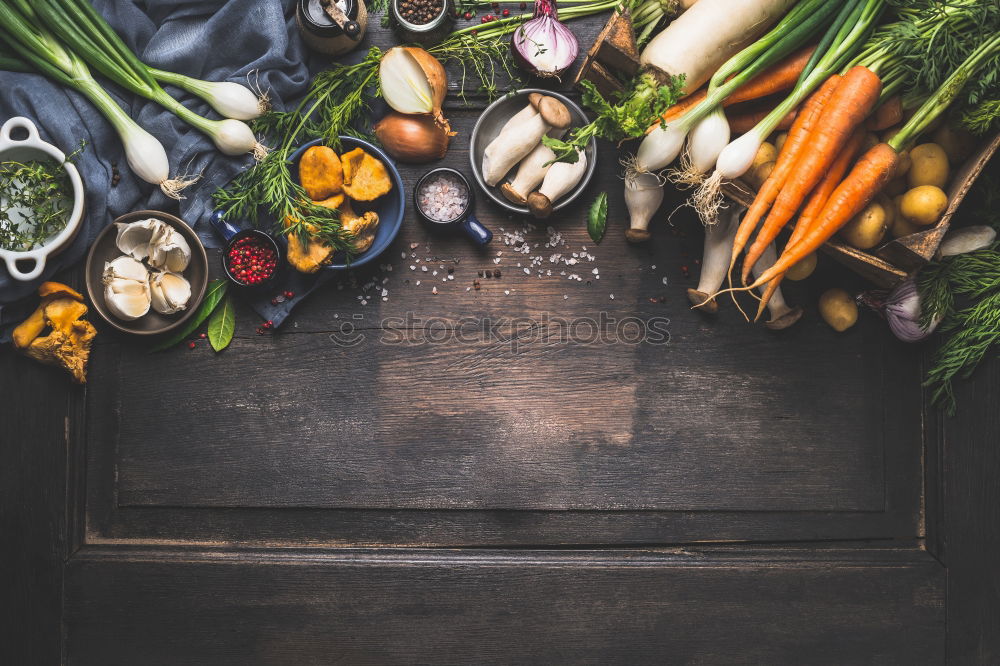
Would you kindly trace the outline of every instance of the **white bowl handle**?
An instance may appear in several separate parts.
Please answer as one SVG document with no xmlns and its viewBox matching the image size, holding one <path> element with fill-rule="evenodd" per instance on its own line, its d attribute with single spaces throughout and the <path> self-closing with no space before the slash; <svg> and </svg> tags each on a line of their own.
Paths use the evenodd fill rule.
<svg viewBox="0 0 1000 666">
<path fill-rule="evenodd" d="M 19 257 L 5 256 L 5 262 L 8 270 L 11 276 L 16 279 L 22 281 L 30 281 L 40 276 L 44 269 L 46 264 L 46 255 L 42 253 L 40 254 L 32 255 L 25 257 Z M 34 268 L 30 271 L 26 273 L 18 269 L 16 263 L 20 261 L 30 260 L 34 261 Z"/>
<path fill-rule="evenodd" d="M 31 120 L 25 117 L 18 116 L 13 117 L 6 121 L 0 129 L 0 150 L 10 146 L 8 145 L 24 142 L 39 142 L 40 138 L 37 128 Z M 18 128 L 25 129 L 29 136 L 25 139 L 13 139 L 11 136 L 11 131 Z"/>
</svg>

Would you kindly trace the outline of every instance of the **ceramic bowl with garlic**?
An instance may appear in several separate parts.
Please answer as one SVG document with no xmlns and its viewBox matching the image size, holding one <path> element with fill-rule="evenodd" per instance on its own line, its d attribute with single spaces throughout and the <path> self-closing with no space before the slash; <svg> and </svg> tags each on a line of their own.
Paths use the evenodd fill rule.
<svg viewBox="0 0 1000 666">
<path fill-rule="evenodd" d="M 92 246 L 87 262 L 86 272 L 88 293 L 96 310 L 109 324 L 125 332 L 148 335 L 162 333 L 181 325 L 190 317 L 200 303 L 207 283 L 207 260 L 203 246 L 191 228 L 177 217 L 157 211 L 139 211 L 121 217 L 102 231 Z"/>
</svg>

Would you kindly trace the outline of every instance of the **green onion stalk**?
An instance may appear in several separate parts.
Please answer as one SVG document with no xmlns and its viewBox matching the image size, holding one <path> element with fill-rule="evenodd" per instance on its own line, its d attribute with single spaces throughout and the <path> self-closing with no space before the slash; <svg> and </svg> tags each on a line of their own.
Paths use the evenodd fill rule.
<svg viewBox="0 0 1000 666">
<path fill-rule="evenodd" d="M 193 127 L 209 136 L 220 151 L 231 156 L 253 153 L 260 159 L 265 151 L 247 124 L 236 119 L 211 120 L 189 110 L 165 91 L 154 78 L 149 68 L 139 60 L 102 19 L 98 22 L 82 5 L 93 10 L 89 3 L 76 0 L 57 2 L 53 0 L 37 0 L 31 4 L 26 0 L 5 0 L 4 5 L 16 5 L 23 15 L 38 27 L 49 29 L 77 55 L 113 82 L 134 93 L 159 104 Z"/>
<path fill-rule="evenodd" d="M 748 132 L 726 146 L 719 155 L 715 173 L 710 181 L 718 182 L 739 177 L 749 168 L 761 145 L 790 111 L 798 106 L 823 82 L 842 68 L 866 41 L 884 8 L 884 0 L 851 0 L 845 4 L 824 36 L 790 94 L 771 111 L 761 122 Z"/>
<path fill-rule="evenodd" d="M 34 25 L 7 3 L 0 3 L 0 41 L 6 48 L 6 52 L 0 55 L 0 68 L 11 71 L 40 73 L 65 86 L 82 94 L 104 115 L 121 139 L 129 166 L 135 174 L 147 182 L 158 185 L 166 195 L 179 199 L 180 193 L 192 181 L 181 179 L 170 179 L 167 155 L 161 143 L 132 120 L 93 77 L 86 63 L 70 51 L 63 48 L 52 34 Z"/>
</svg>

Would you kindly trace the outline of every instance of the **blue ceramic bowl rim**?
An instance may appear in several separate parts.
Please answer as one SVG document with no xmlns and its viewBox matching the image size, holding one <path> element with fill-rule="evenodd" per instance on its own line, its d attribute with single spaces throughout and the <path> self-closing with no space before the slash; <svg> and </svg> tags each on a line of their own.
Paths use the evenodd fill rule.
<svg viewBox="0 0 1000 666">
<path fill-rule="evenodd" d="M 349 264 L 341 262 L 335 263 L 325 266 L 325 270 L 342 270 L 362 266 L 374 260 L 392 244 L 399 232 L 405 214 L 406 200 L 402 179 L 397 167 L 383 151 L 369 142 L 353 137 L 341 136 L 340 139 L 345 148 L 361 147 L 374 156 L 380 159 L 387 168 L 393 180 L 394 190 L 385 196 L 394 196 L 398 199 L 399 207 L 398 214 L 392 219 L 385 219 L 381 215 L 374 245 L 357 257 Z M 303 153 L 309 148 L 323 143 L 323 139 L 316 139 L 301 145 L 288 159 L 295 169 Z M 389 233 L 380 240 L 378 230 L 388 229 Z"/>
</svg>

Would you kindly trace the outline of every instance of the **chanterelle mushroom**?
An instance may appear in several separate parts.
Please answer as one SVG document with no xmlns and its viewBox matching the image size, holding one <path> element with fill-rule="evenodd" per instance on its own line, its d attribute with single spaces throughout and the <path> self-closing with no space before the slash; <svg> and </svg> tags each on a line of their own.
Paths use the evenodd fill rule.
<svg viewBox="0 0 1000 666">
<path fill-rule="evenodd" d="M 86 382 L 86 368 L 92 341 L 96 334 L 96 329 L 82 317 L 89 311 L 81 294 L 61 283 L 45 282 L 37 289 L 42 301 L 36 310 L 13 331 L 13 340 L 15 347 L 30 357 L 44 363 L 63 367 L 72 375 L 75 381 L 82 384 Z M 48 329 L 48 335 L 42 334 Z"/>
<path fill-rule="evenodd" d="M 353 248 L 356 253 L 364 252 L 372 246 L 375 236 L 375 232 L 379 222 L 379 216 L 373 211 L 367 211 L 360 215 L 355 213 L 347 201 L 341 209 L 341 223 L 344 229 L 354 235 Z"/>
</svg>

